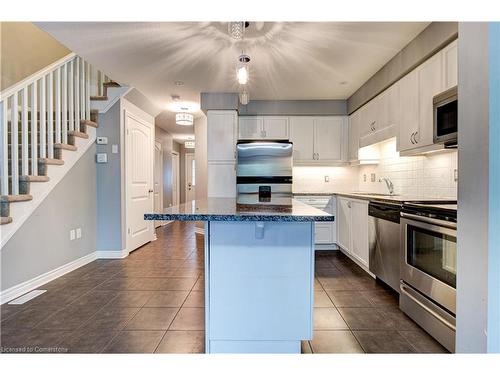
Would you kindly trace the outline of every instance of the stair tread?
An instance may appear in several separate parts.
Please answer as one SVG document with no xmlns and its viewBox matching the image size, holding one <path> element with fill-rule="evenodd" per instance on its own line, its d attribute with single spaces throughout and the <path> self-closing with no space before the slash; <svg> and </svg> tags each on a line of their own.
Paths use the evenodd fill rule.
<svg viewBox="0 0 500 375">
<path fill-rule="evenodd" d="M 38 163 L 43 164 L 49 164 L 60 165 L 64 164 L 64 161 L 60 159 L 52 158 L 38 158 Z M 9 154 L 8 162 L 9 160 L 9 166 L 11 163 L 11 158 Z M 19 157 L 19 163 L 22 163 L 22 159 L 23 158 Z M 31 162 L 32 158 L 30 157 L 29 159 L 28 157 L 28 161 Z"/>
<path fill-rule="evenodd" d="M 0 217 L 0 225 L 8 224 L 12 222 L 12 218 L 10 217 Z"/>
<path fill-rule="evenodd" d="M 0 202 L 10 202 L 8 203 L 15 202 L 28 201 L 33 199 L 32 195 L 28 194 L 20 194 L 18 195 L 4 195 L 0 196 Z"/>
<path fill-rule="evenodd" d="M 98 124 L 96 122 L 84 119 L 83 118 L 80 122 L 81 125 L 85 125 L 90 126 L 96 128 L 98 127 Z"/>
<path fill-rule="evenodd" d="M 50 180 L 49 176 L 37 175 L 21 175 L 23 176 L 19 176 L 19 180 L 23 181 L 32 182 L 46 182 Z"/>
<path fill-rule="evenodd" d="M 91 95 L 90 100 L 97 101 L 104 101 L 108 100 L 108 97 L 106 96 L 92 96 Z"/>
<path fill-rule="evenodd" d="M 86 133 L 80 131 L 74 130 L 70 131 L 68 131 L 68 135 L 71 135 L 76 137 L 88 139 L 89 137 L 90 136 Z"/>
<path fill-rule="evenodd" d="M 122 86 L 118 83 L 113 81 L 108 81 L 110 82 L 105 82 L 104 81 L 103 86 L 110 87 L 120 87 Z"/>
<path fill-rule="evenodd" d="M 77 149 L 77 147 L 73 145 L 62 143 L 55 143 L 54 145 L 54 149 L 63 149 L 72 151 L 76 151 Z"/>
</svg>

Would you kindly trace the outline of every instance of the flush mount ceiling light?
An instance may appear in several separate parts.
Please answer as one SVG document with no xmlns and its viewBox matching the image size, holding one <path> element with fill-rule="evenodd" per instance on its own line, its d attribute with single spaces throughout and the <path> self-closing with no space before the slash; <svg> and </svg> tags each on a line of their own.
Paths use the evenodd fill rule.
<svg viewBox="0 0 500 375">
<path fill-rule="evenodd" d="M 249 27 L 249 22 L 229 22 L 228 25 L 228 32 L 230 36 L 234 39 L 239 40 L 243 39 L 245 28 Z"/>
<path fill-rule="evenodd" d="M 238 57 L 238 62 L 236 70 L 237 78 L 238 82 L 240 85 L 244 85 L 248 83 L 249 75 L 248 63 L 250 62 L 250 58 L 248 55 L 242 54 Z"/>
<path fill-rule="evenodd" d="M 194 117 L 192 114 L 184 112 L 180 112 L 182 113 L 177 113 L 175 117 L 176 117 L 176 124 L 179 125 L 185 126 L 189 126 L 193 125 L 194 121 Z"/>
<path fill-rule="evenodd" d="M 195 147 L 195 141 L 185 141 L 184 146 L 187 149 L 194 149 Z"/>
</svg>

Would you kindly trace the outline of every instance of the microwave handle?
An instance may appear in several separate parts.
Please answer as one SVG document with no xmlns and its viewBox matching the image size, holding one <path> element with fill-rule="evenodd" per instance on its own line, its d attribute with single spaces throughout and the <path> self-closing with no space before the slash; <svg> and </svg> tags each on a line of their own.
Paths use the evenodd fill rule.
<svg viewBox="0 0 500 375">
<path fill-rule="evenodd" d="M 405 285 L 401 284 L 400 287 L 401 292 L 410 299 L 417 304 L 423 309 L 434 317 L 447 327 L 455 332 L 456 331 L 456 327 L 452 324 L 439 315 L 437 313 L 427 306 L 420 301 L 407 291 L 408 288 Z"/>
</svg>

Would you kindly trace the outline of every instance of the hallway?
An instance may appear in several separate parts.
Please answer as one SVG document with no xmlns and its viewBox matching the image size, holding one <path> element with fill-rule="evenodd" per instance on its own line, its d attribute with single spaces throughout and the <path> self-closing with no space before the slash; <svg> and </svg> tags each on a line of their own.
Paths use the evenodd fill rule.
<svg viewBox="0 0 500 375">
<path fill-rule="evenodd" d="M 89 353 L 204 353 L 204 272 L 203 237 L 194 234 L 194 223 L 175 222 L 157 229 L 158 239 L 135 251 L 126 258 L 118 260 L 97 260 L 39 288 L 47 292 L 22 305 L 1 305 L 1 352 Z M 443 348 L 402 313 L 397 306 L 397 296 L 380 285 L 340 252 L 316 254 L 314 338 L 311 342 L 303 342 L 303 353 L 411 353 L 446 352 Z"/>
</svg>

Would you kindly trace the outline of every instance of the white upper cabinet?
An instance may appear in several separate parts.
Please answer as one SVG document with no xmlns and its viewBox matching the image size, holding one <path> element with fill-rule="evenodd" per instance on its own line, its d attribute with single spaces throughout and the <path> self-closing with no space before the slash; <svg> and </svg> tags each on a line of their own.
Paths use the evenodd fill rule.
<svg viewBox="0 0 500 375">
<path fill-rule="evenodd" d="M 264 139 L 281 140 L 289 140 L 289 117 L 267 116 L 263 118 L 263 128 L 264 134 L 263 132 Z"/>
<path fill-rule="evenodd" d="M 314 158 L 314 117 L 305 117 L 300 116 L 296 117 L 290 117 L 290 140 L 293 144 L 293 159 L 295 163 L 312 161 Z"/>
<path fill-rule="evenodd" d="M 387 97 L 388 107 L 387 111 L 388 115 L 387 116 L 387 123 L 391 126 L 395 125 L 399 127 L 400 119 L 400 111 L 399 113 L 400 105 L 400 99 L 399 82 L 394 83 L 387 91 Z"/>
<path fill-rule="evenodd" d="M 349 139 L 348 144 L 348 161 L 354 161 L 358 160 L 359 141 L 360 115 L 360 111 L 358 110 L 352 114 L 349 118 L 348 139 Z"/>
<path fill-rule="evenodd" d="M 289 140 L 289 118 L 282 116 L 241 116 L 239 119 L 239 125 L 238 138 L 246 140 L 257 140 L 261 139 L 274 140 Z"/>
<path fill-rule="evenodd" d="M 232 110 L 222 111 L 209 110 L 208 112 L 207 125 L 207 150 L 208 162 L 213 161 L 236 161 L 236 133 L 238 117 L 237 112 Z"/>
<path fill-rule="evenodd" d="M 399 81 L 400 104 L 399 117 L 400 115 L 398 151 L 410 149 L 417 147 L 413 136 L 419 131 L 419 109 L 418 102 L 419 98 L 418 87 L 418 76 L 416 71 L 412 71 Z"/>
<path fill-rule="evenodd" d="M 314 130 L 314 149 L 316 156 L 316 160 L 320 162 L 340 162 L 344 160 L 343 156 L 344 146 L 343 137 L 345 117 L 338 116 L 336 117 L 319 117 L 315 119 Z"/>
<path fill-rule="evenodd" d="M 438 53 L 417 68 L 418 79 L 419 105 L 419 128 L 416 135 L 414 137 L 417 147 L 427 146 L 433 144 L 433 100 L 434 96 L 444 91 L 444 82 L 442 54 Z"/>
<path fill-rule="evenodd" d="M 294 163 L 299 164 L 324 164 L 345 162 L 347 158 L 347 121 L 345 116 L 316 116 L 310 117 L 294 116 L 290 118 L 290 139 L 293 143 L 294 151 Z"/>
<path fill-rule="evenodd" d="M 457 85 L 458 83 L 458 40 L 453 41 L 455 42 L 450 43 L 447 47 L 443 49 L 443 67 L 445 76 L 444 83 L 445 87 L 443 88 L 446 90 Z"/>
<path fill-rule="evenodd" d="M 239 121 L 238 132 L 239 134 L 238 139 L 246 139 L 250 140 L 255 139 L 259 139 L 262 137 L 263 125 L 263 118 L 256 116 L 240 116 Z"/>
</svg>

